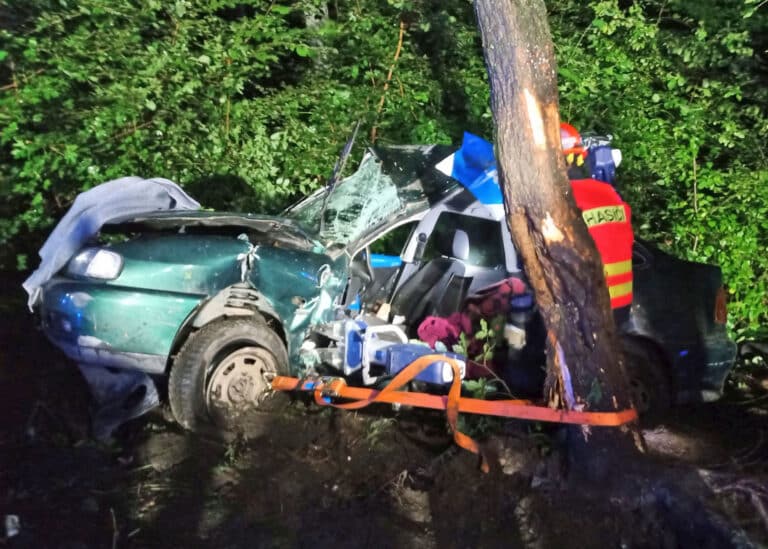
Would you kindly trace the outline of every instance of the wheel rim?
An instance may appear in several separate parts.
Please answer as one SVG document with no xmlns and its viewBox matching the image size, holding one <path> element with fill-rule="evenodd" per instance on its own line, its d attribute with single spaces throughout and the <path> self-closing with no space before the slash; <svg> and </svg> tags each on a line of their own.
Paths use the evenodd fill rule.
<svg viewBox="0 0 768 549">
<path fill-rule="evenodd" d="M 206 391 L 206 403 L 209 413 L 215 416 L 224 413 L 229 416 L 259 407 L 270 394 L 271 382 L 278 372 L 276 358 L 267 350 L 260 347 L 245 347 L 237 350 L 224 357 L 214 368 L 209 378 Z"/>
</svg>

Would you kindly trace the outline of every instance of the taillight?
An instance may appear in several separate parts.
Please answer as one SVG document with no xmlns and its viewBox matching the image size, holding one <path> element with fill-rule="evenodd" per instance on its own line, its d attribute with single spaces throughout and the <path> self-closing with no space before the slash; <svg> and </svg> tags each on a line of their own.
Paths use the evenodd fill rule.
<svg viewBox="0 0 768 549">
<path fill-rule="evenodd" d="M 714 311 L 714 319 L 716 323 L 721 324 L 725 324 L 727 320 L 727 295 L 724 287 L 722 285 L 717 291 L 716 295 Z"/>
</svg>

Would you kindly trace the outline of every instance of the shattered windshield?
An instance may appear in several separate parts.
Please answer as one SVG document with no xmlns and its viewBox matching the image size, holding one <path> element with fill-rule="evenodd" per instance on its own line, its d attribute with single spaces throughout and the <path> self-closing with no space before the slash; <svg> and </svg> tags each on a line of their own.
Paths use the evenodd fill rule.
<svg viewBox="0 0 768 549">
<path fill-rule="evenodd" d="M 329 191 L 324 188 L 285 211 L 284 216 L 295 221 L 327 246 L 334 244 L 350 244 L 361 240 L 385 225 L 427 209 L 441 200 L 460 186 L 457 182 L 433 168 L 435 164 L 454 151 L 451 146 L 428 145 L 424 146 L 397 146 L 379 147 L 369 150 L 355 173 L 339 182 Z M 326 198 L 327 202 L 321 229 L 320 217 Z"/>
<path fill-rule="evenodd" d="M 375 156 L 367 154 L 357 172 L 337 183 L 327 197 L 327 203 L 325 208 L 323 230 L 319 234 L 320 240 L 325 243 L 349 243 L 364 235 L 369 231 L 403 210 L 397 187 L 389 175 L 382 173 L 381 164 Z M 328 191 L 324 190 L 314 194 L 287 211 L 285 215 L 315 233 L 320 231 L 320 216 Z"/>
</svg>

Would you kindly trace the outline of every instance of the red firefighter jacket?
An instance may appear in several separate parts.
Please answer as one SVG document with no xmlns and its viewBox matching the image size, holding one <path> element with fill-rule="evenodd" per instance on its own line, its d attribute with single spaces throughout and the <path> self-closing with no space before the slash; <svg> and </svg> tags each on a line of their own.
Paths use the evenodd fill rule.
<svg viewBox="0 0 768 549">
<path fill-rule="evenodd" d="M 632 255 L 633 233 L 631 225 L 631 211 L 629 205 L 625 203 L 611 185 L 594 179 L 577 179 L 571 181 L 574 197 L 602 259 L 611 301 L 611 307 L 615 309 L 630 305 L 632 301 Z"/>
</svg>

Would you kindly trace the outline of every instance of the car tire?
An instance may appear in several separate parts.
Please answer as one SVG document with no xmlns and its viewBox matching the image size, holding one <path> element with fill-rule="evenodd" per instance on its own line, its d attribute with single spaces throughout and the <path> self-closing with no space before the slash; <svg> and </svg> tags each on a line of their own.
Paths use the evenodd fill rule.
<svg viewBox="0 0 768 549">
<path fill-rule="evenodd" d="M 169 375 L 168 391 L 170 406 L 176 421 L 186 429 L 193 431 L 207 431 L 213 426 L 215 430 L 233 431 L 240 427 L 240 419 L 246 423 L 255 416 L 250 412 L 276 411 L 286 405 L 289 400 L 287 394 L 272 392 L 269 388 L 270 376 L 289 374 L 286 346 L 278 335 L 261 319 L 252 317 L 215 320 L 190 335 L 175 359 Z M 247 412 L 248 418 L 242 417 Z"/>
<path fill-rule="evenodd" d="M 660 355 L 650 344 L 631 338 L 624 338 L 622 342 L 623 346 L 628 383 L 631 397 L 640 417 L 641 424 L 645 426 L 652 426 L 658 423 L 667 415 L 672 403 L 671 385 L 663 359 Z"/>
</svg>

